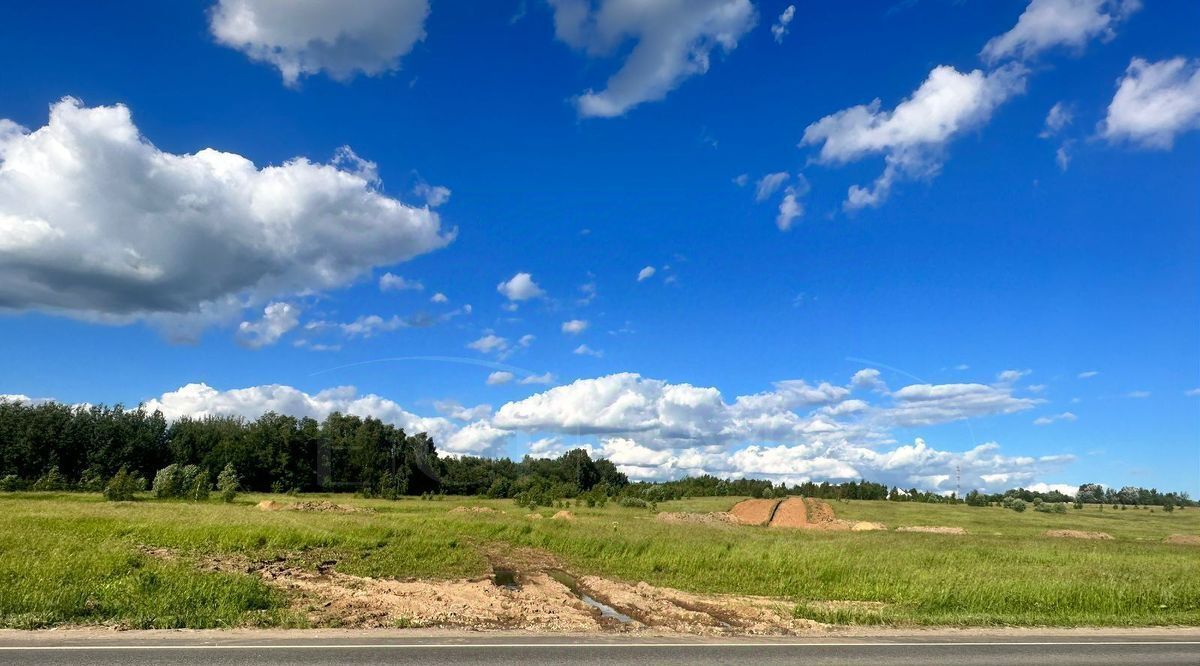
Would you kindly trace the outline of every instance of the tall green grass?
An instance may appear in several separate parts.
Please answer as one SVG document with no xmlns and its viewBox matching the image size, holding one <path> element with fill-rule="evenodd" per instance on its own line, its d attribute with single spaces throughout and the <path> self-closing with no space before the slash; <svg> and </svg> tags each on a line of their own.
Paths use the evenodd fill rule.
<svg viewBox="0 0 1200 666">
<path fill-rule="evenodd" d="M 157 501 L 107 503 L 92 495 L 41 493 L 0 494 L 0 626 L 27 628 L 72 624 L 113 624 L 132 627 L 302 626 L 303 620 L 282 595 L 253 576 L 205 571 L 194 565 L 208 556 L 287 557 L 303 567 L 336 558 L 340 572 L 379 577 L 467 577 L 488 572 L 485 548 L 495 543 L 546 549 L 578 571 L 700 592 L 765 595 L 798 601 L 798 615 L 822 621 L 911 625 L 1200 625 L 1200 549 L 1160 543 L 1168 533 L 1200 534 L 1200 509 L 1175 512 L 1073 510 L 1064 515 L 957 506 L 870 502 L 835 503 L 839 517 L 904 525 L 942 525 L 966 527 L 969 536 L 886 532 L 832 532 L 659 523 L 649 511 L 609 506 L 603 509 L 573 508 L 575 521 L 527 520 L 525 511 L 504 500 L 388 501 L 335 496 L 333 501 L 371 507 L 375 512 L 346 514 L 257 511 L 253 504 L 268 496 L 243 496 L 234 504 Z M 1040 536 L 1045 529 L 1078 529 L 1109 532 L 1113 541 L 1054 540 Z M 735 501 L 729 498 L 700 498 L 660 505 L 659 510 L 724 510 Z M 448 510 L 460 504 L 481 504 L 498 509 L 494 514 L 451 514 Z M 169 548 L 180 556 L 167 561 L 141 553 L 143 547 Z"/>
</svg>

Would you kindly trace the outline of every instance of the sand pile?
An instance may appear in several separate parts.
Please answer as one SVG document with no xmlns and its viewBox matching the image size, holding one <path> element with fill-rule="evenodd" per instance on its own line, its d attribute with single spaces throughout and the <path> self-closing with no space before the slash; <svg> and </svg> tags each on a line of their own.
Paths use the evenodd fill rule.
<svg viewBox="0 0 1200 666">
<path fill-rule="evenodd" d="M 804 501 L 808 511 L 808 522 L 815 526 L 835 525 L 839 522 L 836 517 L 832 508 L 828 503 L 814 498 L 805 498 Z"/>
<path fill-rule="evenodd" d="M 887 530 L 887 526 L 882 523 L 866 521 L 854 521 L 850 527 L 851 531 L 880 531 Z"/>
<path fill-rule="evenodd" d="M 771 499 L 748 499 L 737 503 L 729 512 L 733 515 L 740 524 L 764 526 L 769 523 L 780 501 Z"/>
<path fill-rule="evenodd" d="M 677 512 L 665 512 L 657 514 L 657 520 L 668 523 L 725 524 L 764 526 L 776 528 L 861 531 L 887 530 L 886 525 L 877 522 L 841 520 L 836 518 L 833 508 L 827 503 L 818 499 L 793 496 L 782 500 L 762 499 L 750 499 L 739 502 L 728 512 L 699 513 Z"/>
<path fill-rule="evenodd" d="M 804 499 L 799 497 L 789 497 L 779 503 L 769 524 L 773 528 L 804 528 L 809 526 L 807 505 Z"/>
<path fill-rule="evenodd" d="M 575 517 L 570 511 L 564 510 L 560 510 L 552 516 L 551 520 L 569 521 L 573 521 Z"/>
<path fill-rule="evenodd" d="M 1044 536 L 1050 537 L 1106 540 L 1113 539 L 1112 535 L 1102 532 L 1095 532 L 1075 530 L 1049 530 L 1044 533 Z"/>
<path fill-rule="evenodd" d="M 1181 545 L 1200 546 L 1200 536 L 1194 535 L 1187 535 L 1177 534 L 1165 537 L 1164 542 L 1170 544 Z"/>
<path fill-rule="evenodd" d="M 256 505 L 259 510 L 266 511 L 276 511 L 282 509 L 284 505 L 278 502 L 271 500 L 263 500 Z"/>
<path fill-rule="evenodd" d="M 658 521 L 666 523 L 679 524 L 739 524 L 738 519 L 729 512 L 696 513 L 690 512 L 661 512 L 655 517 Z"/>
<path fill-rule="evenodd" d="M 937 526 L 903 526 L 895 529 L 899 532 L 911 532 L 926 533 L 945 534 L 964 535 L 968 532 L 963 528 L 959 527 Z"/>
</svg>

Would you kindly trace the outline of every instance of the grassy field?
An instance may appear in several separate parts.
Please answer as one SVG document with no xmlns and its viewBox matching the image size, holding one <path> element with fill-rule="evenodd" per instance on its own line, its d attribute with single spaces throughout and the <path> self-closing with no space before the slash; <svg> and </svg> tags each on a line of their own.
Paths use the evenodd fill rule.
<svg viewBox="0 0 1200 666">
<path fill-rule="evenodd" d="M 334 502 L 371 507 L 374 513 L 261 512 L 253 506 L 268 495 L 242 495 L 235 504 L 148 501 L 106 504 L 96 494 L 0 493 L 0 626 L 22 628 L 99 623 L 140 628 L 255 626 L 304 626 L 304 618 L 289 610 L 285 598 L 253 576 L 199 570 L 194 561 L 205 556 L 287 557 L 310 567 L 325 559 L 338 559 L 338 571 L 366 576 L 452 578 L 485 574 L 489 566 L 481 550 L 495 543 L 541 548 L 560 557 L 576 571 L 700 592 L 769 595 L 797 600 L 802 616 L 826 622 L 910 625 L 1200 625 L 1200 548 L 1161 543 L 1169 534 L 1200 534 L 1200 508 L 1174 512 L 1086 508 L 1058 515 L 990 508 L 877 502 L 834 503 L 839 518 L 884 522 L 887 526 L 931 525 L 964 527 L 969 536 L 887 532 L 834 532 L 659 523 L 649 510 L 609 506 L 603 509 L 573 508 L 575 521 L 531 521 L 513 502 L 465 499 L 384 501 L 332 496 Z M 736 498 L 700 498 L 659 505 L 659 511 L 725 511 Z M 1051 539 L 1040 535 L 1049 528 L 1108 532 L 1114 540 Z M 459 505 L 488 505 L 505 514 L 451 514 L 448 510 Z M 183 557 L 168 560 L 144 553 L 145 548 L 169 548 Z M 876 605 L 821 603 L 830 601 L 884 602 Z"/>
</svg>

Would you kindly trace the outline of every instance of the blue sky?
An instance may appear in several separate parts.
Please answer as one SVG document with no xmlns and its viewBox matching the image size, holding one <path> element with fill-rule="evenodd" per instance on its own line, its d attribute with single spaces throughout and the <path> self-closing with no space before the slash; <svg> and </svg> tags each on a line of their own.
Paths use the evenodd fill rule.
<svg viewBox="0 0 1200 666">
<path fill-rule="evenodd" d="M 448 3 L 310 3 L 302 13 L 264 0 L 96 5 L 8 4 L 0 30 L 0 260 L 0 393 L 73 402 L 143 403 L 178 414 L 359 411 L 432 432 L 445 452 L 520 455 L 587 445 L 642 479 L 706 472 L 790 480 L 859 478 L 947 491 L 961 468 L 964 488 L 1124 482 L 1200 493 L 1200 156 L 1200 4 L 1095 0 L 841 3 L 732 0 Z"/>
</svg>

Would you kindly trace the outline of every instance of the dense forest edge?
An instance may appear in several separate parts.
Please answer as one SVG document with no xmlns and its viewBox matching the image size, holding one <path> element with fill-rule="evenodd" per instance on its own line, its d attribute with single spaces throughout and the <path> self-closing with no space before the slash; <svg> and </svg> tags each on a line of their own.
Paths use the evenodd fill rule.
<svg viewBox="0 0 1200 666">
<path fill-rule="evenodd" d="M 631 482 L 610 460 L 592 458 L 585 449 L 574 449 L 556 458 L 495 458 L 439 456 L 433 440 L 424 433 L 411 434 L 375 418 L 335 413 L 320 421 L 269 412 L 254 420 L 218 415 L 169 421 L 159 412 L 125 408 L 0 400 L 0 491 L 35 490 L 72 490 L 102 492 L 110 499 L 131 499 L 134 492 L 154 489 L 157 496 L 206 499 L 214 486 L 227 499 L 237 492 L 354 492 L 370 497 L 453 495 L 514 499 L 527 506 L 552 505 L 568 498 L 603 504 L 611 499 L 627 504 L 644 505 L 687 497 L 716 496 L 776 497 L 794 495 L 840 500 L 879 500 L 1002 505 L 1022 512 L 1027 504 L 1063 510 L 1065 505 L 1162 506 L 1165 510 L 1198 505 L 1186 492 L 1165 492 L 1133 486 L 1106 488 L 1098 484 L 1082 484 L 1074 498 L 1058 491 L 1038 492 L 1020 488 L 990 495 L 973 490 L 962 498 L 866 481 L 783 484 L 761 479 L 724 479 L 707 475 L 660 482 Z"/>
</svg>

